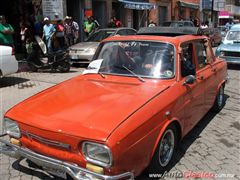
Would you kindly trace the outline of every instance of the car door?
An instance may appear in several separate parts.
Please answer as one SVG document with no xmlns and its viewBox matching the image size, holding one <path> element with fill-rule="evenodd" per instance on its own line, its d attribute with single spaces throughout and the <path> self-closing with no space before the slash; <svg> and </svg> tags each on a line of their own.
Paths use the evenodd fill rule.
<svg viewBox="0 0 240 180">
<path fill-rule="evenodd" d="M 187 132 L 192 129 L 192 128 L 196 123 L 198 120 L 202 118 L 204 102 L 204 93 L 203 88 L 204 86 L 202 80 L 196 79 L 196 81 L 192 84 L 186 84 L 181 86 L 181 91 L 185 92 L 184 93 L 183 95 L 184 121 L 184 131 Z M 194 46 L 192 42 L 188 42 L 181 45 L 182 53 L 181 51 L 180 62 L 180 70 L 181 82 L 179 83 L 183 84 L 186 80 L 186 78 L 190 75 L 196 76 L 196 59 Z"/>
<path fill-rule="evenodd" d="M 215 64 L 214 63 L 214 57 L 212 53 L 211 46 L 210 46 L 208 41 L 206 40 L 199 40 L 194 42 L 196 50 L 197 62 L 197 78 L 204 84 L 204 88 L 203 91 L 205 92 L 204 97 L 204 105 L 205 113 L 210 109 L 213 104 L 215 99 L 218 82 L 217 79 L 217 68 Z"/>
</svg>

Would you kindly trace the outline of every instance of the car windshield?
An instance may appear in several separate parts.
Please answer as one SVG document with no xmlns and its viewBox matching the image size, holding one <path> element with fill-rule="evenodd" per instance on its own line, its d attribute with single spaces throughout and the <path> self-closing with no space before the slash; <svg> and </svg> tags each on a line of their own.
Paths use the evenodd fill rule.
<svg viewBox="0 0 240 180">
<path fill-rule="evenodd" d="M 231 40 L 236 41 L 234 40 L 239 41 L 240 41 L 240 31 L 229 31 L 229 33 L 228 33 L 226 38 L 228 39 L 226 40 Z"/>
<path fill-rule="evenodd" d="M 87 42 L 99 42 L 103 40 L 104 39 L 105 39 L 111 35 L 116 31 L 113 30 L 102 30 L 98 31 L 94 33 L 88 38 Z"/>
<path fill-rule="evenodd" d="M 173 45 L 166 43 L 159 42 L 139 41 L 125 41 L 121 42 L 108 42 L 104 43 L 99 51 L 96 55 L 95 59 L 103 59 L 99 72 L 99 73 L 112 74 L 122 75 L 129 76 L 134 76 L 150 78 L 173 78 L 175 74 L 175 65 L 174 61 L 175 57 L 174 49 Z"/>
</svg>

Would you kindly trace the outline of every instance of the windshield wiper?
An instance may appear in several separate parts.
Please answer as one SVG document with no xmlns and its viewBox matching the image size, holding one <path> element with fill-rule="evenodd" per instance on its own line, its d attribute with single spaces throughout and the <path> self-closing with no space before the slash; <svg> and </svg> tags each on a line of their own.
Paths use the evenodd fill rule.
<svg viewBox="0 0 240 180">
<path fill-rule="evenodd" d="M 100 74 L 102 78 L 106 78 L 106 75 L 100 72 L 97 73 Z"/>
<path fill-rule="evenodd" d="M 134 77 L 137 77 L 141 82 L 145 82 L 145 80 L 141 77 L 126 67 L 127 66 L 121 65 L 123 66 L 114 66 L 114 67 L 126 70 L 131 73 Z"/>
</svg>

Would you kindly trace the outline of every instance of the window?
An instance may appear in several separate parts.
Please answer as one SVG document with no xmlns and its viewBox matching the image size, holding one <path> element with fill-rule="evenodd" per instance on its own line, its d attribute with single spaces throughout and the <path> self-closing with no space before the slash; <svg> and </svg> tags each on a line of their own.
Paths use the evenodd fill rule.
<svg viewBox="0 0 240 180">
<path fill-rule="evenodd" d="M 129 29 L 127 29 L 127 35 L 135 35 L 136 33 L 136 31 Z"/>
<path fill-rule="evenodd" d="M 207 64 L 207 54 L 206 49 L 204 45 L 204 42 L 200 41 L 196 42 L 195 41 L 196 50 L 198 65 L 200 69 L 205 67 Z"/>
<path fill-rule="evenodd" d="M 193 54 L 193 44 L 191 43 L 186 43 L 188 44 L 184 44 L 181 46 L 182 50 L 181 59 L 180 57 L 181 61 L 181 73 L 182 77 L 185 77 L 189 75 L 193 75 L 197 74 L 195 72 L 195 68 Z"/>
</svg>

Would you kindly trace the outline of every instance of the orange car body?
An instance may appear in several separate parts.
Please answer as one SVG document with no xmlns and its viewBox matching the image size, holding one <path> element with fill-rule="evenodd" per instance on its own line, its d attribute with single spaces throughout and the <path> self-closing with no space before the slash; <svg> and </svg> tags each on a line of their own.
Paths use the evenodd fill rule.
<svg viewBox="0 0 240 180">
<path fill-rule="evenodd" d="M 221 59 L 215 58 L 207 38 L 203 36 L 186 35 L 175 37 L 146 36 L 112 37 L 102 42 L 134 40 L 167 42 L 173 44 L 176 50 L 175 53 L 175 78 L 163 80 L 153 79 L 145 79 L 145 82 L 140 82 L 134 77 L 107 75 L 104 79 L 98 74 L 89 74 L 81 75 L 45 90 L 20 103 L 8 111 L 5 116 L 17 122 L 20 128 L 22 136 L 19 139 L 21 143 L 21 147 L 29 149 L 34 152 L 66 162 L 73 163 L 82 168 L 86 168 L 87 162 L 82 152 L 81 146 L 84 141 L 96 142 L 108 146 L 112 153 L 113 162 L 110 167 L 104 167 L 104 175 L 111 176 L 127 172 L 132 172 L 136 177 L 149 165 L 162 134 L 169 124 L 174 123 L 178 129 L 179 133 L 179 139 L 185 136 L 209 110 L 213 106 L 219 87 L 225 83 L 227 72 L 227 67 L 225 62 Z M 183 86 L 187 77 L 181 77 L 180 59 L 181 55 L 181 44 L 199 40 L 205 40 L 205 44 L 208 49 L 207 54 L 209 62 L 202 68 L 197 63 L 197 50 L 194 45 L 193 53 L 196 66 L 196 82 L 191 85 Z M 57 145 L 50 142 L 58 142 Z"/>
</svg>

